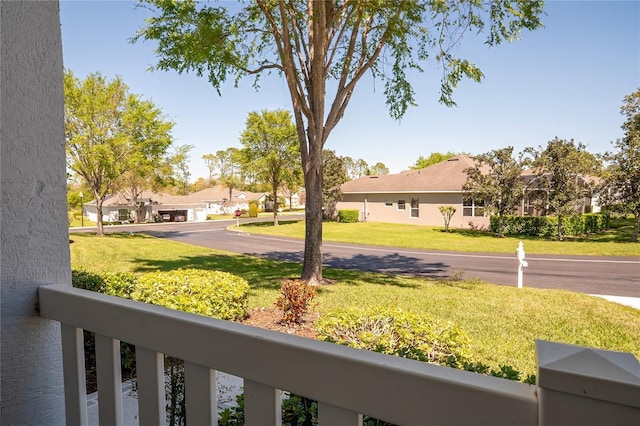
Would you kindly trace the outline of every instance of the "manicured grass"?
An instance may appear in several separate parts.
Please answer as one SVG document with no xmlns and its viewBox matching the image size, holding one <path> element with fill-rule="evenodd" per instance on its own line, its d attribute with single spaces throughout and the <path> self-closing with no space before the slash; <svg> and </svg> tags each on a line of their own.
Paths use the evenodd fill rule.
<svg viewBox="0 0 640 426">
<path fill-rule="evenodd" d="M 420 278 L 411 278 L 333 269 L 325 269 L 325 277 L 336 281 L 334 285 L 319 287 L 316 310 L 321 313 L 350 306 L 399 306 L 407 310 L 429 314 L 444 321 L 451 321 L 466 331 L 470 338 L 473 359 L 496 368 L 500 365 L 510 365 L 525 374 L 535 373 L 535 339 L 543 339 L 629 352 L 640 358 L 640 310 L 612 303 L 596 297 L 563 291 L 498 286 L 478 281 L 442 281 Z M 203 248 L 137 234 L 113 234 L 103 237 L 85 234 L 72 234 L 71 257 L 73 267 L 98 271 L 128 271 L 136 273 L 179 268 L 200 268 L 226 271 L 244 277 L 251 285 L 250 307 L 271 307 L 278 296 L 281 278 L 298 277 L 301 271 L 300 264 L 272 261 Z"/>
<path fill-rule="evenodd" d="M 346 223 L 324 222 L 323 227 L 323 240 L 338 242 L 423 249 L 469 252 L 514 253 L 519 241 L 523 241 L 526 252 L 532 254 L 559 254 L 609 256 L 640 256 L 640 243 L 630 243 L 632 227 L 631 220 L 613 222 L 614 228 L 597 234 L 576 238 L 568 238 L 562 241 L 536 237 L 510 237 L 498 238 L 487 232 L 456 229 L 443 233 L 443 228 L 412 225 L 364 222 L 358 223 Z M 304 238 L 304 221 L 283 221 L 276 228 L 269 223 L 248 223 L 241 226 L 249 233 L 300 238 Z"/>
<path fill-rule="evenodd" d="M 81 218 L 75 218 L 70 222 L 69 227 L 73 227 L 90 226 L 96 226 L 95 222 L 89 220 L 85 217 L 83 222 Z"/>
</svg>

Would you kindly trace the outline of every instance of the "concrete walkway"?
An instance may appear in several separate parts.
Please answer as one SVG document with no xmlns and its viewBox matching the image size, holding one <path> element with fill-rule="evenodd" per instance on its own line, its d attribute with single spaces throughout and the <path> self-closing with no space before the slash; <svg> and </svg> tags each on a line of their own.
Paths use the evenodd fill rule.
<svg viewBox="0 0 640 426">
<path fill-rule="evenodd" d="M 594 296 L 600 297 L 610 301 L 624 305 L 633 307 L 640 310 L 640 297 L 629 297 L 619 296 L 603 295 L 591 294 Z"/>
</svg>

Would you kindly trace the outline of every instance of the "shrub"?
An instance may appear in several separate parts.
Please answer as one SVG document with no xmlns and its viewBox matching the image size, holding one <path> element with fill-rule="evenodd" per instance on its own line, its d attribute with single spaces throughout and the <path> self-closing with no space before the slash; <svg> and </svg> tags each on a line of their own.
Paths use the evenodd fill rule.
<svg viewBox="0 0 640 426">
<path fill-rule="evenodd" d="M 555 216 L 506 216 L 503 218 L 504 234 L 548 237 L 554 235 L 557 231 L 558 218 Z M 572 236 L 587 234 L 597 232 L 607 228 L 609 225 L 609 214 L 590 214 L 567 216 L 563 218 L 563 235 Z M 491 232 L 497 232 L 498 217 L 492 216 L 490 220 Z"/>
<path fill-rule="evenodd" d="M 290 324 L 294 323 L 298 324 L 302 322 L 302 317 L 307 313 L 316 294 L 315 287 L 308 285 L 304 280 L 296 279 L 284 281 L 281 287 L 281 293 L 274 304 L 283 311 L 282 323 Z"/>
<path fill-rule="evenodd" d="M 115 273 L 106 272 L 101 275 L 84 270 L 72 270 L 72 283 L 73 287 L 97 292 L 114 296 L 125 298 L 130 298 L 133 291 L 136 285 L 137 277 L 130 273 L 119 272 Z"/>
<path fill-rule="evenodd" d="M 249 206 L 249 208 L 248 213 L 250 218 L 254 218 L 258 216 L 258 207 L 256 203 L 251 203 Z"/>
<path fill-rule="evenodd" d="M 183 311 L 225 320 L 236 320 L 246 318 L 249 288 L 248 283 L 242 278 L 225 272 L 194 269 L 178 269 L 173 271 L 148 273 L 139 277 L 135 290 L 131 295 L 131 299 Z"/>
<path fill-rule="evenodd" d="M 359 220 L 359 210 L 355 209 L 345 209 L 341 210 L 338 210 L 338 221 L 344 223 L 357 223 Z"/>
<path fill-rule="evenodd" d="M 416 315 L 397 308 L 378 308 L 360 309 L 354 308 L 331 313 L 316 321 L 316 330 L 319 339 L 361 349 L 365 349 L 392 355 L 459 368 L 468 360 L 468 338 L 462 330 L 450 323 L 440 323 L 424 315 Z"/>
</svg>

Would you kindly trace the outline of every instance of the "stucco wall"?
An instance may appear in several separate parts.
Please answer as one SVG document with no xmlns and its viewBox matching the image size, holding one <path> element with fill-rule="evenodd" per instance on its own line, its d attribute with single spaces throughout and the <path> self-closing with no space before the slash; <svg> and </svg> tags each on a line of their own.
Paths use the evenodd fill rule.
<svg viewBox="0 0 640 426">
<path fill-rule="evenodd" d="M 38 316 L 36 308 L 38 286 L 55 283 L 71 283 L 70 270 L 66 200 L 66 179 L 64 147 L 62 76 L 63 70 L 58 1 L 33 2 L 1 1 L 0 6 L 1 71 L 0 178 L 2 200 L 0 207 L 1 268 L 0 273 L 1 299 L 1 425 L 41 424 L 60 425 L 65 422 L 59 325 Z"/>
<path fill-rule="evenodd" d="M 469 222 L 473 221 L 474 227 L 485 228 L 489 226 L 489 217 L 471 217 L 463 216 L 462 199 L 462 193 L 418 193 L 414 194 L 402 193 L 389 193 L 387 194 L 345 194 L 342 201 L 337 204 L 337 209 L 358 209 L 361 213 L 361 221 L 366 211 L 366 220 L 371 222 L 400 223 L 433 226 L 444 226 L 443 218 L 438 206 L 449 205 L 456 207 L 456 212 L 449 223 L 452 228 L 462 228 L 466 229 L 470 227 Z M 410 215 L 410 204 L 412 198 L 419 198 L 419 217 L 415 218 Z M 405 200 L 405 210 L 398 210 L 398 200 Z M 390 201 L 390 206 L 385 204 Z"/>
</svg>

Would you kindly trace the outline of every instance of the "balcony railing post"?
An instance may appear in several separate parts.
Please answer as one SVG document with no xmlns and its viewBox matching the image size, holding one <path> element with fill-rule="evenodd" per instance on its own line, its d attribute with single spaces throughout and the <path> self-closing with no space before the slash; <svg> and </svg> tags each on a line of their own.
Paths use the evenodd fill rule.
<svg viewBox="0 0 640 426">
<path fill-rule="evenodd" d="M 99 420 L 100 424 L 109 425 L 123 425 L 123 402 L 122 397 L 120 347 L 120 341 L 96 333 L 95 337 L 96 359 L 96 367 L 98 391 L 98 404 Z"/>
<path fill-rule="evenodd" d="M 84 426 L 88 424 L 87 409 L 86 386 L 86 380 L 84 356 L 84 347 L 83 330 L 79 328 L 65 324 L 61 324 L 61 329 L 63 360 L 66 420 L 67 424 Z"/>
<path fill-rule="evenodd" d="M 188 361 L 184 361 L 185 394 L 186 414 L 188 424 L 203 425 L 217 425 L 217 420 L 216 378 L 216 371 L 208 368 Z"/>
<path fill-rule="evenodd" d="M 252 426 L 281 425 L 282 421 L 281 406 L 282 392 L 272 387 L 246 379 L 245 378 L 244 383 L 245 425 Z"/>
<path fill-rule="evenodd" d="M 164 358 L 163 354 L 145 348 L 140 346 L 136 346 L 136 366 L 140 425 L 162 425 L 166 424 L 166 411 L 164 372 Z"/>
<path fill-rule="evenodd" d="M 628 425 L 640 425 L 640 365 L 632 354 L 602 350 L 537 340 L 539 416 L 539 424 L 544 426 L 565 425 L 600 425 L 605 424 Z"/>
<path fill-rule="evenodd" d="M 362 424 L 363 416 L 355 412 L 321 402 L 318 402 L 318 426 L 361 426 Z"/>
</svg>

